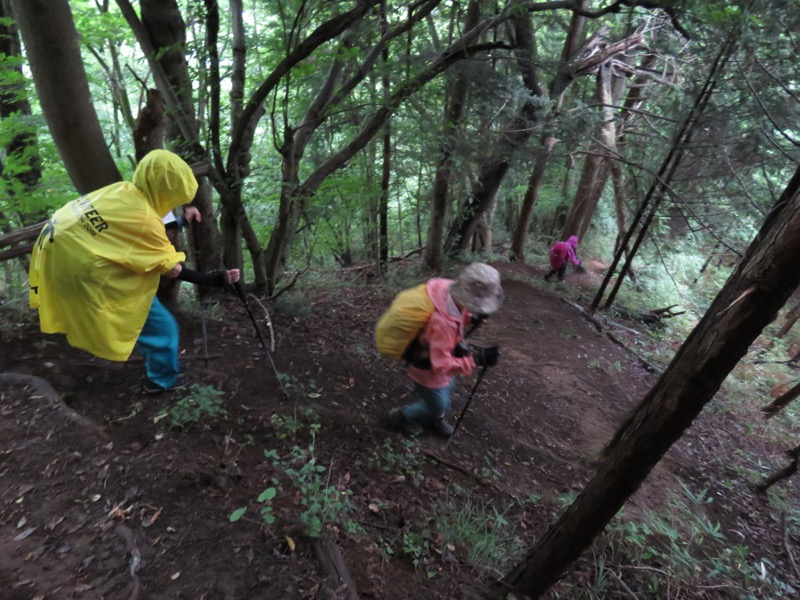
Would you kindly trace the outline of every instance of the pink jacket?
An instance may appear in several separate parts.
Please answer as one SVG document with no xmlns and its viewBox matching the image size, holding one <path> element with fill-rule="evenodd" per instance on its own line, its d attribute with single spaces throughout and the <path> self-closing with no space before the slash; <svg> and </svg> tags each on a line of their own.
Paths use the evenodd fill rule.
<svg viewBox="0 0 800 600">
<path fill-rule="evenodd" d="M 464 328 L 471 320 L 471 314 L 464 308 L 459 315 L 449 311 L 448 304 L 454 306 L 450 297 L 449 288 L 454 280 L 438 278 L 427 281 L 427 290 L 435 308 L 434 312 L 420 336 L 421 345 L 429 347 L 432 369 L 424 370 L 409 365 L 408 371 L 410 378 L 417 383 L 431 389 L 446 388 L 454 375 L 470 375 L 476 365 L 471 355 L 461 358 L 453 357 L 453 350 L 458 343 L 463 340 Z"/>
<path fill-rule="evenodd" d="M 568 260 L 577 266 L 582 264 L 576 253 L 576 249 L 578 242 L 577 236 L 571 236 L 566 242 L 562 241 L 556 242 L 551 249 L 549 255 L 551 267 L 554 269 L 558 269 Z"/>
</svg>

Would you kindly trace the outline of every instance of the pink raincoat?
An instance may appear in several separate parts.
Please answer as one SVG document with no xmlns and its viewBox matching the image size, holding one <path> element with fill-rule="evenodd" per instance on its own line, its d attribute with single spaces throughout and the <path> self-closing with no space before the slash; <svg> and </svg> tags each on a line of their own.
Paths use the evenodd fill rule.
<svg viewBox="0 0 800 600">
<path fill-rule="evenodd" d="M 570 236 L 566 242 L 562 241 L 556 242 L 550 250 L 549 256 L 551 267 L 556 270 L 561 268 L 568 259 L 571 262 L 576 266 L 580 266 L 581 262 L 576 253 L 576 249 L 578 242 L 578 236 Z"/>
<path fill-rule="evenodd" d="M 454 375 L 470 375 L 476 365 L 471 355 L 460 358 L 453 357 L 453 350 L 457 344 L 463 340 L 464 328 L 471 320 L 471 314 L 465 308 L 460 313 L 450 297 L 449 289 L 454 280 L 439 278 L 435 278 L 427 281 L 427 292 L 435 307 L 434 312 L 420 336 L 420 343 L 429 348 L 430 353 L 431 369 L 420 369 L 409 365 L 408 374 L 414 382 L 430 389 L 439 389 L 448 386 Z"/>
</svg>

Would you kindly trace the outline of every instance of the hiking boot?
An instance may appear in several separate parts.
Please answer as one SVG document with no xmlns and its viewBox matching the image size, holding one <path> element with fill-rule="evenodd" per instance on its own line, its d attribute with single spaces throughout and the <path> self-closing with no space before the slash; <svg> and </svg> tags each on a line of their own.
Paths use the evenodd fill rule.
<svg viewBox="0 0 800 600">
<path fill-rule="evenodd" d="M 424 429 L 421 425 L 408 419 L 403 413 L 401 408 L 395 408 L 390 411 L 388 417 L 393 426 L 401 431 L 405 434 L 412 437 L 416 436 L 422 433 Z"/>
<path fill-rule="evenodd" d="M 431 429 L 438 434 L 445 437 L 449 437 L 453 434 L 454 430 L 454 426 L 447 421 L 444 417 L 442 417 L 433 420 L 431 424 Z"/>
<path fill-rule="evenodd" d="M 155 383 L 145 376 L 142 386 L 143 393 L 151 395 L 174 391 L 185 388 L 189 383 L 188 377 L 185 373 L 181 373 L 175 381 L 170 387 L 165 388 Z"/>
</svg>

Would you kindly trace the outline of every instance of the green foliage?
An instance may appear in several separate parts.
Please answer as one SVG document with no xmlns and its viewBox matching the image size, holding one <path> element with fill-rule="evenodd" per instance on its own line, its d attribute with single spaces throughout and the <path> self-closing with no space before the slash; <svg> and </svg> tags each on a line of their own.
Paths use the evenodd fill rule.
<svg viewBox="0 0 800 600">
<path fill-rule="evenodd" d="M 205 428 L 209 428 L 206 422 L 226 417 L 228 413 L 224 407 L 223 392 L 211 386 L 203 386 L 195 384 L 188 387 L 188 394 L 158 416 L 157 421 L 165 418 L 170 427 L 182 429 L 203 422 Z"/>
<path fill-rule="evenodd" d="M 663 513 L 648 513 L 640 520 L 617 520 L 608 527 L 609 548 L 603 561 L 597 560 L 596 569 L 604 569 L 611 560 L 620 565 L 632 565 L 637 575 L 626 578 L 627 588 L 652 597 L 660 597 L 676 586 L 689 587 L 712 585 L 731 590 L 738 597 L 748 597 L 752 594 L 767 594 L 759 597 L 780 597 L 786 591 L 795 592 L 788 584 L 772 576 L 764 578 L 764 560 L 752 555 L 746 546 L 729 542 L 721 530 L 720 524 L 706 517 L 706 510 L 713 502 L 706 489 L 696 492 L 679 479 L 682 495 L 671 500 Z"/>
<path fill-rule="evenodd" d="M 312 538 L 318 538 L 324 535 L 327 530 L 341 523 L 351 532 L 358 531 L 358 525 L 345 517 L 354 509 L 350 497 L 352 492 L 339 482 L 333 483 L 333 465 L 326 466 L 320 463 L 316 451 L 316 437 L 320 427 L 319 423 L 311 423 L 308 428 L 312 439 L 307 446 L 294 445 L 285 457 L 276 450 L 268 450 L 264 452 L 265 458 L 270 461 L 278 474 L 288 479 L 289 484 L 295 493 L 294 501 L 300 508 L 299 519 L 303 533 Z M 283 488 L 280 483 L 280 478 L 277 474 L 272 485 L 263 490 L 256 500 L 262 521 L 267 525 L 272 525 L 276 521 L 272 502 Z M 297 421 L 293 419 L 278 421 L 279 426 L 284 427 L 294 435 L 298 432 Z M 247 513 L 248 507 L 240 507 L 233 511 L 229 517 L 231 523 L 239 520 Z"/>
<path fill-rule="evenodd" d="M 448 498 L 445 502 L 437 506 L 434 512 L 435 523 L 442 536 L 443 549 L 463 549 L 470 563 L 500 572 L 518 559 L 524 550 L 525 546 L 522 540 L 514 534 L 513 528 L 507 517 L 508 511 L 500 512 L 489 503 L 479 500 L 474 500 L 468 496 Z"/>
<path fill-rule="evenodd" d="M 377 468 L 387 473 L 394 472 L 403 472 L 415 479 L 420 480 L 424 478 L 421 469 L 421 460 L 419 443 L 416 439 L 398 438 L 385 438 L 381 447 L 369 457 L 367 464 L 369 468 Z"/>
</svg>

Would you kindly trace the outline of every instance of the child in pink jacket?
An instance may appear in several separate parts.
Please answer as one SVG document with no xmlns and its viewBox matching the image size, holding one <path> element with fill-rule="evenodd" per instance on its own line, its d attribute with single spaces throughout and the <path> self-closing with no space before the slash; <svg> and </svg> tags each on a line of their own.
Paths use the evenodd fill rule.
<svg viewBox="0 0 800 600">
<path fill-rule="evenodd" d="M 559 281 L 563 281 L 565 276 L 566 271 L 569 261 L 577 267 L 581 267 L 581 259 L 577 256 L 576 249 L 579 241 L 577 236 L 573 235 L 565 241 L 556 242 L 552 247 L 549 254 L 551 269 L 544 277 L 545 281 L 549 281 L 550 277 L 557 273 Z"/>
<path fill-rule="evenodd" d="M 499 347 L 469 349 L 464 343 L 464 328 L 471 323 L 474 317 L 484 317 L 496 312 L 503 299 L 499 273 L 491 266 L 479 263 L 473 263 L 463 269 L 456 280 L 436 278 L 427 281 L 427 292 L 436 309 L 416 341 L 431 364 L 422 366 L 408 365 L 408 373 L 413 382 L 418 400 L 412 404 L 390 411 L 389 416 L 391 423 L 408 435 L 419 435 L 426 427 L 444 436 L 452 435 L 453 426 L 446 420 L 451 408 L 450 399 L 454 388 L 456 375 L 470 375 L 476 366 L 494 366 L 499 358 Z M 429 361 L 414 361 L 416 365 Z"/>
</svg>

